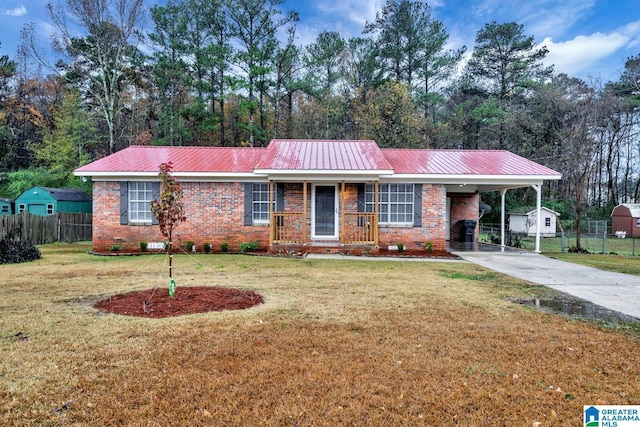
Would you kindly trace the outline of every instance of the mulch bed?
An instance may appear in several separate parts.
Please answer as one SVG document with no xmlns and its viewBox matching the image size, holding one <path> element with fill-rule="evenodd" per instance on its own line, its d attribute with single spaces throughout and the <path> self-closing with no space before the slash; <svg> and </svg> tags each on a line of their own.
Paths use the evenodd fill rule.
<svg viewBox="0 0 640 427">
<path fill-rule="evenodd" d="M 423 249 L 419 249 L 413 250 L 405 249 L 404 251 L 400 252 L 396 250 L 389 250 L 380 248 L 377 253 L 371 254 L 367 254 L 367 256 L 390 257 L 399 257 L 401 258 L 406 257 L 435 258 L 456 258 L 456 256 L 448 252 L 444 251 L 436 251 L 428 252 Z"/>
<path fill-rule="evenodd" d="M 152 318 L 162 318 L 214 311 L 233 310 L 239 310 L 248 308 L 264 303 L 262 296 L 252 291 L 232 288 L 212 287 L 177 287 L 174 297 L 170 297 L 167 288 L 158 288 L 115 295 L 105 300 L 100 301 L 93 306 L 103 312 L 132 316 Z"/>
</svg>

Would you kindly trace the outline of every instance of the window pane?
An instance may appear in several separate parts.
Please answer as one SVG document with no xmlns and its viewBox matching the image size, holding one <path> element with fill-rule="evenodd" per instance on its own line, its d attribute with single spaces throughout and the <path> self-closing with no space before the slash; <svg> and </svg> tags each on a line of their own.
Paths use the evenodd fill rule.
<svg viewBox="0 0 640 427">
<path fill-rule="evenodd" d="M 152 182 L 129 182 L 129 220 L 133 222 L 151 222 L 152 216 L 150 205 L 152 198 Z"/>
<path fill-rule="evenodd" d="M 269 222 L 269 183 L 253 183 L 252 188 L 252 214 L 253 222 L 256 223 L 264 224 Z M 275 199 L 272 203 L 275 211 Z"/>
</svg>

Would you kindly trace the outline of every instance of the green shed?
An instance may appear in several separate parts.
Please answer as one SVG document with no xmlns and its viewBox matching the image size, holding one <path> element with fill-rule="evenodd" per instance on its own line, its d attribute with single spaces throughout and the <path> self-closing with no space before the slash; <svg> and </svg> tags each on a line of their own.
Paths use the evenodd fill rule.
<svg viewBox="0 0 640 427">
<path fill-rule="evenodd" d="M 54 214 L 58 212 L 75 213 L 92 213 L 92 201 L 90 196 L 85 192 L 79 189 L 61 188 L 33 187 L 23 192 L 15 201 L 16 213 L 20 213 L 26 211 L 33 214 L 45 216 Z"/>
<path fill-rule="evenodd" d="M 0 198 L 0 216 L 5 216 L 12 215 L 14 212 L 14 200 L 12 199 L 4 198 Z"/>
</svg>

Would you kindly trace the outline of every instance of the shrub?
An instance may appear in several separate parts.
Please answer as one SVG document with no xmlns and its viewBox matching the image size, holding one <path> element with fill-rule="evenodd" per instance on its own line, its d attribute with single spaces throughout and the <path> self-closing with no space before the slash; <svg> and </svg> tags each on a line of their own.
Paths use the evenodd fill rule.
<svg viewBox="0 0 640 427">
<path fill-rule="evenodd" d="M 222 242 L 221 245 L 221 252 L 225 253 L 228 252 L 229 248 L 228 247 L 228 242 Z"/>
<path fill-rule="evenodd" d="M 571 246 L 568 250 L 569 253 L 587 254 L 591 253 L 586 249 L 578 245 L 575 246 Z"/>
<path fill-rule="evenodd" d="M 195 244 L 193 241 L 187 241 L 185 245 L 186 251 L 188 252 L 192 252 L 194 248 Z"/>
<path fill-rule="evenodd" d="M 211 244 L 207 242 L 206 241 L 203 245 L 203 249 L 205 253 L 210 253 L 211 251 Z"/>
<path fill-rule="evenodd" d="M 147 251 L 148 243 L 147 241 L 140 241 L 140 248 L 141 252 L 145 252 Z"/>
<path fill-rule="evenodd" d="M 7 234 L 7 235 L 4 239 L 0 240 L 0 264 L 18 263 L 35 260 L 41 258 L 41 254 L 38 248 L 33 245 L 30 241 L 17 241 L 11 240 L 15 234 L 15 230 Z"/>
<path fill-rule="evenodd" d="M 400 251 L 400 253 L 404 251 L 405 247 L 403 243 L 402 242 L 398 242 L 400 243 L 397 243 L 397 249 L 399 253 Z"/>
<path fill-rule="evenodd" d="M 244 253 L 247 252 L 253 252 L 258 250 L 259 246 L 257 242 L 253 241 L 251 242 L 245 242 L 241 243 L 240 248 L 240 252 Z"/>
<path fill-rule="evenodd" d="M 122 245 L 118 244 L 113 244 L 110 248 L 109 250 L 113 252 L 121 251 L 123 249 Z"/>
<path fill-rule="evenodd" d="M 426 241 L 425 244 L 425 248 L 428 254 L 429 253 L 433 253 L 433 243 L 430 241 Z"/>
</svg>

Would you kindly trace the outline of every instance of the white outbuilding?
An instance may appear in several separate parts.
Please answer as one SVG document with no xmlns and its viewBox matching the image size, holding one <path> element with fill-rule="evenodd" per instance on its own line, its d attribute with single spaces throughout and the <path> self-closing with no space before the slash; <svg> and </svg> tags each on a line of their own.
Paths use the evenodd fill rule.
<svg viewBox="0 0 640 427">
<path fill-rule="evenodd" d="M 509 213 L 509 229 L 512 233 L 521 234 L 525 234 L 529 236 L 536 236 L 537 209 L 534 207 L 524 207 L 516 209 Z M 540 216 L 541 220 L 540 231 L 542 237 L 555 237 L 558 217 L 558 213 L 546 207 L 540 207 Z"/>
</svg>

